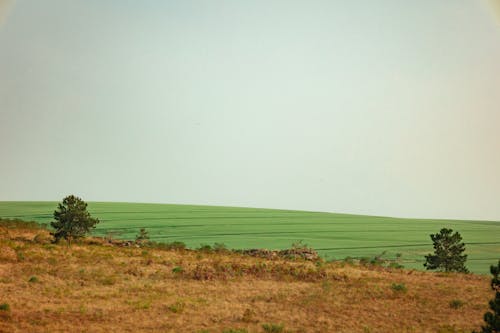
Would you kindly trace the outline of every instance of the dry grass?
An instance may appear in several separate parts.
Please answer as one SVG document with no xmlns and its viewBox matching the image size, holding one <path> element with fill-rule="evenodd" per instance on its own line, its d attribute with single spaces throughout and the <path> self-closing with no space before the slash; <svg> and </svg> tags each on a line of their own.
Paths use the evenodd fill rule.
<svg viewBox="0 0 500 333">
<path fill-rule="evenodd" d="M 488 277 L 473 275 L 431 273 L 337 264 L 321 264 L 299 261 L 268 260 L 227 253 L 203 253 L 191 251 L 168 251 L 156 249 L 110 247 L 96 240 L 71 246 L 49 244 L 47 232 L 28 225 L 13 227 L 0 223 L 0 304 L 8 303 L 10 310 L 0 310 L 0 332 L 224 332 L 238 332 L 264 332 L 273 328 L 278 329 L 282 324 L 285 332 L 468 332 L 479 328 L 491 294 Z M 461 303 L 459 307 L 449 305 Z"/>
</svg>

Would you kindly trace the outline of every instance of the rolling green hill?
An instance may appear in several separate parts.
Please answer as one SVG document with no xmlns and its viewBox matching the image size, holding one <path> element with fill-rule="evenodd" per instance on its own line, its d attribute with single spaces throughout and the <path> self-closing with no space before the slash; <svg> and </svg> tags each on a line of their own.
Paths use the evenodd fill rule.
<svg viewBox="0 0 500 333">
<path fill-rule="evenodd" d="M 433 250 L 429 234 L 438 232 L 441 227 L 448 227 L 460 232 L 466 244 L 466 252 L 469 256 L 467 266 L 471 271 L 478 273 L 487 273 L 490 265 L 500 258 L 500 221 L 488 221 L 435 220 L 427 219 L 409 219 L 315 212 L 247 208 L 183 205 L 89 202 L 89 211 L 101 220 L 93 235 L 103 235 L 109 233 L 116 238 L 133 239 L 140 228 L 146 228 L 152 240 L 159 241 L 181 241 L 192 247 L 197 247 L 201 244 L 225 243 L 229 248 L 263 248 L 276 249 L 290 247 L 292 243 L 301 240 L 306 244 L 314 248 L 327 259 L 342 259 L 347 256 L 356 257 L 371 257 L 386 251 L 386 258 L 395 258 L 396 254 L 401 253 L 404 267 L 423 269 L 424 256 Z M 57 202 L 0 202 L 0 218 L 16 218 L 46 223 L 51 221 Z"/>
</svg>

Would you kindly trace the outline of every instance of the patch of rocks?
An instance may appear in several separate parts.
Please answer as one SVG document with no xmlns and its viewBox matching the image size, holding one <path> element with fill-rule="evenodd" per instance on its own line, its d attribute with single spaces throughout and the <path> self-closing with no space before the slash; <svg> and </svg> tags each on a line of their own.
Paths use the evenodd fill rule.
<svg viewBox="0 0 500 333">
<path fill-rule="evenodd" d="M 241 253 L 246 255 L 263 258 L 270 259 L 275 259 L 282 258 L 295 260 L 296 259 L 301 259 L 311 261 L 315 261 L 319 259 L 318 253 L 314 250 L 310 248 L 291 248 L 293 249 L 277 250 L 259 249 L 255 249 L 241 250 Z"/>
</svg>

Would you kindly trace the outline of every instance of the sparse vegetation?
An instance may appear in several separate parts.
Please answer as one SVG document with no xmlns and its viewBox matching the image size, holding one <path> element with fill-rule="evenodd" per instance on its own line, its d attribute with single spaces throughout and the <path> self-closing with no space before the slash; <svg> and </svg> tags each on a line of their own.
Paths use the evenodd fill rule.
<svg viewBox="0 0 500 333">
<path fill-rule="evenodd" d="M 136 235 L 135 242 L 141 245 L 142 245 L 149 242 L 149 236 L 148 232 L 145 228 L 141 228 L 139 232 L 140 233 Z"/>
<path fill-rule="evenodd" d="M 280 333 L 284 332 L 284 326 L 283 324 L 265 323 L 267 324 L 263 324 L 262 327 L 265 333 Z"/>
<path fill-rule="evenodd" d="M 469 256 L 466 265 L 471 272 L 489 274 L 489 263 L 485 259 L 495 257 L 500 251 L 500 247 L 498 243 L 500 222 L 476 223 L 469 221 L 420 220 L 376 217 L 314 212 L 206 206 L 89 202 L 88 211 L 93 215 L 106 222 L 97 224 L 91 235 L 103 237 L 107 236 L 113 240 L 130 241 L 131 246 L 135 246 L 134 240 L 140 228 L 145 228 L 149 231 L 150 243 L 162 244 L 184 241 L 187 249 L 195 249 L 201 244 L 225 243 L 228 249 L 262 249 L 277 250 L 290 249 L 290 241 L 304 236 L 309 246 L 316 250 L 318 255 L 326 260 L 339 259 L 350 256 L 356 264 L 361 257 L 366 257 L 369 263 L 374 256 L 387 250 L 384 260 L 393 260 L 394 264 L 388 261 L 387 266 L 423 269 L 423 261 L 432 243 L 428 235 L 440 230 L 443 225 L 459 231 L 466 241 L 467 252 Z M 0 216 L 36 221 L 40 223 L 49 223 L 52 219 L 51 213 L 57 202 L 0 202 Z M 385 237 L 380 242 L 380 235 L 389 232 L 390 237 Z M 413 225 L 418 225 L 420 232 L 413 232 Z M 403 255 L 398 261 L 397 253 Z M 294 222 L 289 224 L 283 221 Z"/>
<path fill-rule="evenodd" d="M 227 247 L 224 243 L 216 243 L 218 242 L 214 243 L 213 247 L 212 247 L 215 252 L 222 253 L 227 252 L 229 251 Z"/>
<path fill-rule="evenodd" d="M 465 265 L 468 256 L 462 253 L 465 251 L 465 245 L 462 241 L 461 235 L 457 232 L 453 233 L 453 229 L 442 228 L 439 233 L 429 235 L 433 242 L 434 254 L 429 254 L 425 257 L 426 261 L 423 265 L 429 270 L 441 270 L 447 272 L 456 272 L 467 273 L 468 271 Z"/>
<path fill-rule="evenodd" d="M 182 273 L 184 271 L 182 267 L 181 266 L 177 266 L 173 268 L 172 271 L 174 273 Z"/>
<path fill-rule="evenodd" d="M 168 308 L 171 312 L 176 313 L 180 313 L 184 310 L 185 306 L 185 303 L 180 301 L 178 301 L 173 304 L 169 305 Z"/>
<path fill-rule="evenodd" d="M 453 299 L 455 300 L 450 301 L 449 306 L 450 304 L 450 307 L 454 309 L 458 309 L 462 307 L 464 304 L 464 302 L 463 301 L 458 299 Z"/>
<path fill-rule="evenodd" d="M 83 325 L 90 331 L 130 330 L 139 331 L 147 325 L 150 331 L 199 332 L 207 331 L 214 333 L 232 330 L 266 333 L 265 329 L 292 332 L 327 332 L 331 331 L 370 332 L 438 331 L 443 327 L 436 323 L 453 322 L 455 332 L 469 332 L 480 327 L 489 293 L 485 286 L 490 281 L 483 276 L 454 274 L 429 274 L 425 272 L 393 270 L 379 265 L 346 265 L 342 262 L 307 261 L 281 257 L 270 259 L 255 257 L 229 251 L 202 252 L 151 246 L 144 247 L 126 246 L 124 242 L 110 242 L 101 238 L 85 238 L 69 247 L 58 244 L 42 244 L 32 240 L 37 234 L 48 235 L 49 231 L 34 225 L 12 222 L 4 224 L 0 221 L 0 290 L 4 291 L 0 301 L 9 305 L 7 310 L 0 311 L 0 331 L 10 332 L 22 329 L 29 332 L 74 331 Z M 444 296 L 448 300 L 462 300 L 466 305 L 458 311 L 442 301 Z M 362 325 L 355 319 L 367 311 L 375 315 L 365 318 Z M 41 283 L 27 288 L 27 281 L 35 275 Z M 397 285 L 403 285 L 407 292 L 402 293 Z M 25 253 L 21 260 L 16 252 Z"/>
<path fill-rule="evenodd" d="M 405 293 L 407 292 L 407 288 L 405 284 L 403 283 L 394 283 L 391 285 L 391 289 L 396 292 L 400 292 Z"/>
</svg>

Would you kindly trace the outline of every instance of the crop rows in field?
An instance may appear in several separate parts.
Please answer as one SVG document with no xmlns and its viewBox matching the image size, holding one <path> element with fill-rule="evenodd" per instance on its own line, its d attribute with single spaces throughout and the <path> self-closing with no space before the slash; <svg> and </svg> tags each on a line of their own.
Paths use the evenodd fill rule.
<svg viewBox="0 0 500 333">
<path fill-rule="evenodd" d="M 223 243 L 230 248 L 261 248 L 278 249 L 290 247 L 292 243 L 300 241 L 314 248 L 327 259 L 341 259 L 348 256 L 356 258 L 375 256 L 385 251 L 386 258 L 394 258 L 401 253 L 404 266 L 414 268 L 421 268 L 425 255 L 432 251 L 432 244 L 428 235 L 436 232 L 443 227 L 448 227 L 460 232 L 464 239 L 469 257 L 467 266 L 474 272 L 486 273 L 490 264 L 494 263 L 500 256 L 500 222 L 488 221 L 433 220 L 425 219 L 408 219 L 314 212 L 226 207 L 152 204 L 116 203 L 99 203 L 89 203 L 89 211 L 102 221 L 93 234 L 103 236 L 107 234 L 117 238 L 134 239 L 140 228 L 146 228 L 152 240 L 168 242 L 176 240 L 185 242 L 189 247 L 197 247 L 203 244 Z M 48 223 L 57 204 L 53 202 L 0 202 L 0 217 L 33 220 L 42 223 Z"/>
</svg>

